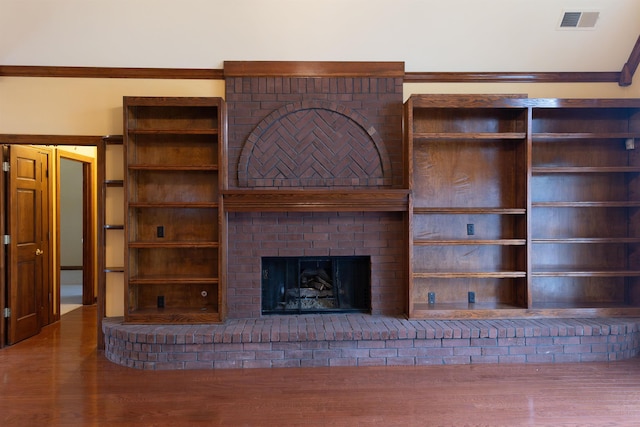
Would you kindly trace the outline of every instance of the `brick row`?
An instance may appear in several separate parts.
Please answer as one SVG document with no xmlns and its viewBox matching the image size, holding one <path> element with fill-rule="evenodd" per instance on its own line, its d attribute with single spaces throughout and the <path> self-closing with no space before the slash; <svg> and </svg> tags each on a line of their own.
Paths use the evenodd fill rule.
<svg viewBox="0 0 640 427">
<path fill-rule="evenodd" d="M 427 320 L 415 321 L 392 317 L 350 314 L 340 315 L 278 316 L 261 319 L 232 320 L 220 325 L 125 325 L 113 318 L 103 321 L 107 358 L 116 363 L 134 368 L 155 370 L 336 366 L 471 364 L 478 363 L 553 363 L 621 360 L 640 355 L 640 319 L 578 319 L 433 321 Z"/>
</svg>

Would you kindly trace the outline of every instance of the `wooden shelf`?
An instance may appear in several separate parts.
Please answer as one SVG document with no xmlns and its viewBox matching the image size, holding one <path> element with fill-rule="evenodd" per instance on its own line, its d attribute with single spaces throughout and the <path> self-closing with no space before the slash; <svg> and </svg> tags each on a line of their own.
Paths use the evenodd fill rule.
<svg viewBox="0 0 640 427">
<path fill-rule="evenodd" d="M 577 173 L 575 174 L 590 173 L 640 173 L 640 167 L 634 166 L 624 166 L 594 167 L 587 166 L 557 167 L 547 166 L 549 167 L 532 167 L 532 174 L 570 174 Z"/>
<path fill-rule="evenodd" d="M 424 304 L 414 304 L 411 310 L 412 317 L 417 318 L 423 318 L 449 320 L 457 319 L 461 320 L 468 319 L 480 319 L 522 317 L 527 315 L 526 307 L 516 305 L 496 303 L 483 304 L 477 303 L 473 304 L 457 303 L 446 303 Z"/>
<path fill-rule="evenodd" d="M 188 166 L 184 165 L 175 165 L 169 164 L 165 165 L 145 164 L 133 164 L 128 166 L 128 169 L 135 171 L 155 171 L 170 172 L 209 171 L 218 171 L 218 165 L 201 165 L 197 166 L 191 165 Z"/>
<path fill-rule="evenodd" d="M 487 303 L 455 303 L 437 302 L 433 304 L 424 303 L 414 304 L 414 309 L 419 310 L 470 310 L 493 310 L 516 309 L 520 309 L 524 308 L 512 304 L 491 302 Z"/>
<path fill-rule="evenodd" d="M 532 202 L 532 207 L 552 207 L 583 208 L 592 207 L 609 208 L 617 208 L 640 207 L 640 201 L 605 201 L 601 202 L 595 201 L 554 201 L 552 202 Z"/>
<path fill-rule="evenodd" d="M 568 310 L 583 309 L 606 309 L 615 310 L 624 309 L 634 309 L 640 313 L 640 307 L 635 307 L 628 304 L 612 302 L 602 302 L 582 301 L 584 302 L 577 301 L 575 302 L 539 302 L 532 305 L 531 309 L 538 310 L 556 310 L 560 309 L 563 310 L 570 309 Z"/>
<path fill-rule="evenodd" d="M 129 248 L 171 248 L 175 249 L 184 248 L 219 248 L 219 242 L 195 241 L 176 242 L 160 241 L 148 241 L 146 242 L 129 242 L 128 245 Z"/>
<path fill-rule="evenodd" d="M 219 208 L 219 202 L 152 202 L 130 202 L 129 204 L 129 208 L 151 209 L 159 209 L 182 208 Z"/>
<path fill-rule="evenodd" d="M 551 133 L 533 133 L 531 138 L 535 141 L 553 141 L 576 140 L 594 140 L 611 139 L 615 140 L 617 139 L 621 140 L 631 138 L 640 138 L 640 133 L 618 132 L 567 132 L 565 133 L 557 132 Z"/>
<path fill-rule="evenodd" d="M 532 277 L 640 277 L 640 271 L 634 270 L 627 270 L 623 271 L 617 270 L 613 271 L 591 270 L 586 269 L 582 270 L 575 269 L 573 270 L 543 270 L 539 269 L 533 271 L 531 274 Z"/>
<path fill-rule="evenodd" d="M 558 238 L 535 238 L 531 239 L 532 243 L 537 244 L 627 244 L 640 243 L 640 237 L 622 237 L 592 238 L 564 238 L 560 237 Z"/>
<path fill-rule="evenodd" d="M 415 239 L 412 244 L 419 246 L 435 246 L 458 245 L 487 245 L 510 246 L 519 246 L 526 245 L 526 239 L 507 239 L 485 240 L 435 240 Z"/>
<path fill-rule="evenodd" d="M 422 143 L 426 141 L 449 140 L 491 140 L 489 141 L 498 140 L 520 140 L 526 138 L 527 136 L 525 132 L 464 132 L 444 132 L 432 133 L 420 132 L 413 134 L 414 141 Z"/>
<path fill-rule="evenodd" d="M 192 128 L 190 129 L 132 129 L 128 131 L 128 135 L 218 135 L 219 131 L 216 129 L 207 128 L 197 129 Z"/>
<path fill-rule="evenodd" d="M 471 207 L 467 208 L 463 207 L 413 207 L 413 214 L 450 214 L 454 215 L 483 214 L 510 215 L 526 215 L 526 209 L 522 208 L 507 208 L 475 207 Z"/>
<path fill-rule="evenodd" d="M 172 286 L 176 286 L 192 284 L 196 285 L 205 284 L 218 284 L 219 282 L 218 278 L 208 277 L 198 277 L 192 276 L 188 277 L 182 276 L 174 276 L 165 275 L 152 277 L 147 276 L 141 277 L 134 276 L 129 278 L 129 283 L 135 285 L 156 285 L 160 284 L 164 285 L 168 284 Z"/>
<path fill-rule="evenodd" d="M 475 272 L 462 272 L 448 271 L 446 272 L 414 272 L 412 277 L 416 278 L 491 278 L 505 279 L 510 278 L 523 278 L 527 276 L 526 271 L 505 271 L 485 272 L 481 271 Z"/>
</svg>

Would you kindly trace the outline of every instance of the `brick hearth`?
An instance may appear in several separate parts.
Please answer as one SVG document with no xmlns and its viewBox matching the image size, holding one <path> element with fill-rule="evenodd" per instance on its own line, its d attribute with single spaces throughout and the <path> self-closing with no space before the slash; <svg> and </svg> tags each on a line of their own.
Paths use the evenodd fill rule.
<svg viewBox="0 0 640 427">
<path fill-rule="evenodd" d="M 107 358 L 120 365 L 148 370 L 352 366 L 472 364 L 489 363 L 550 363 L 623 360 L 640 354 L 640 319 L 551 319 L 416 321 L 390 316 L 373 316 L 362 314 L 271 316 L 258 319 L 235 319 L 219 325 L 123 325 L 122 319 L 110 318 L 103 322 Z"/>
</svg>

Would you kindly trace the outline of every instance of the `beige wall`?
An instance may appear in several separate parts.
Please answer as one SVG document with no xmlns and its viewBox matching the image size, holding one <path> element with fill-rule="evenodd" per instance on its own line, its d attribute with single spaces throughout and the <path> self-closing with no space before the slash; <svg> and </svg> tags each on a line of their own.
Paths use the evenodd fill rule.
<svg viewBox="0 0 640 427">
<path fill-rule="evenodd" d="M 95 79 L 1 77 L 0 82 L 0 134 L 105 135 L 122 133 L 122 96 L 224 96 L 224 81 L 190 80 Z M 462 84 L 405 84 L 405 100 L 412 94 L 427 93 L 512 93 L 527 94 L 531 97 L 568 98 L 640 98 L 640 82 L 624 89 L 613 83 L 602 84 L 586 83 L 560 84 L 508 84 L 504 83 Z M 106 316 L 122 316 L 124 311 L 123 274 L 110 274 L 107 279 Z M 107 256 L 118 263 L 123 251 L 123 236 L 116 236 L 107 243 Z M 87 147 L 68 147 L 63 149 L 95 158 L 95 149 Z M 122 163 L 118 161 L 107 174 L 122 175 Z M 115 201 L 108 205 L 110 209 L 120 210 L 123 203 Z"/>
<path fill-rule="evenodd" d="M 1 77 L 0 82 L 0 133 L 31 134 L 107 135 L 122 133 L 122 96 L 224 96 L 224 81 L 191 80 L 98 79 Z M 471 84 L 449 83 L 414 83 L 405 85 L 405 100 L 412 94 L 427 93 L 518 93 L 539 98 L 640 98 L 640 82 L 624 88 L 614 83 L 587 83 L 555 84 L 531 83 L 527 84 L 509 83 L 483 83 Z"/>
<path fill-rule="evenodd" d="M 186 80 L 97 79 L 1 77 L 0 82 L 0 133 L 20 133 L 68 135 L 97 135 L 120 134 L 122 130 L 122 96 L 224 96 L 224 83 L 220 81 Z"/>
<path fill-rule="evenodd" d="M 59 176 L 60 228 L 60 263 L 61 267 L 75 267 L 83 265 L 83 231 L 82 227 L 83 221 L 83 194 L 82 190 L 83 184 L 83 172 L 81 163 L 67 159 L 61 159 L 60 164 Z"/>
</svg>

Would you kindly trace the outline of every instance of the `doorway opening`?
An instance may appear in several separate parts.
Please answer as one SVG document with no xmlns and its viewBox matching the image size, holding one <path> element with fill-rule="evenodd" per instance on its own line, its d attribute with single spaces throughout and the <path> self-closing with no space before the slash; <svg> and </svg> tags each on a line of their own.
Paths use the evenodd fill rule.
<svg viewBox="0 0 640 427">
<path fill-rule="evenodd" d="M 60 298 L 60 316 L 84 305 L 94 304 L 93 268 L 91 260 L 85 260 L 85 254 L 91 253 L 92 235 L 90 227 L 91 211 L 91 196 L 90 173 L 91 159 L 87 157 L 83 160 L 80 156 L 58 151 L 58 211 L 59 253 L 59 268 L 57 272 L 58 278 Z"/>
<path fill-rule="evenodd" d="M 93 225 L 93 185 L 92 172 L 93 158 L 64 149 L 57 149 L 56 154 L 56 172 L 57 197 L 56 210 L 56 243 L 57 247 L 56 270 L 58 297 L 57 318 L 80 305 L 90 305 L 95 303 L 95 255 Z"/>
</svg>

